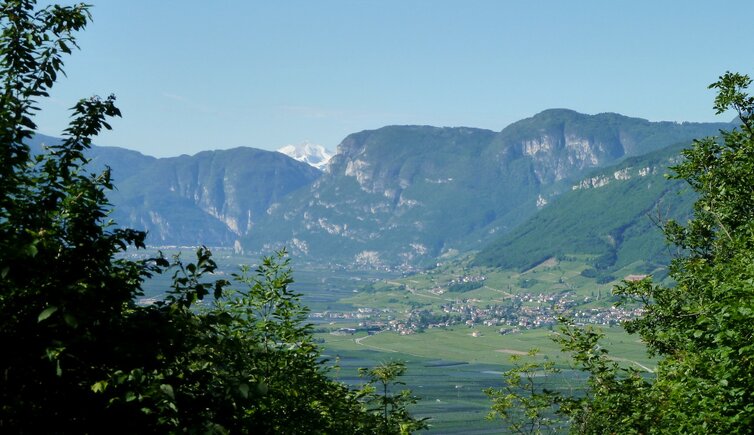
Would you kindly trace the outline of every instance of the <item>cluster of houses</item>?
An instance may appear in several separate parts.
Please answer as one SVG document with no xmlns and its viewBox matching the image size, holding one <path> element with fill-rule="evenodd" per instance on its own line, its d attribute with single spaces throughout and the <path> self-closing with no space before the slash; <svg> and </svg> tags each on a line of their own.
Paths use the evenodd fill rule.
<svg viewBox="0 0 754 435">
<path fill-rule="evenodd" d="M 309 314 L 310 319 L 327 320 L 359 320 L 379 318 L 386 315 L 392 311 L 388 309 L 379 309 L 367 307 L 357 308 L 357 311 L 333 311 L 313 312 Z"/>
<path fill-rule="evenodd" d="M 338 333 L 354 333 L 358 330 L 366 330 L 370 332 L 385 331 L 393 331 L 405 335 L 423 331 L 427 329 L 463 325 L 473 328 L 479 326 L 500 327 L 500 333 L 509 333 L 526 329 L 549 327 L 556 324 L 561 316 L 571 317 L 576 324 L 591 324 L 605 326 L 613 326 L 625 321 L 636 318 L 642 314 L 641 308 L 594 305 L 594 299 L 587 297 L 578 297 L 572 290 L 555 294 L 540 294 L 522 293 L 495 304 L 485 304 L 476 299 L 458 299 L 454 301 L 446 301 L 438 306 L 417 308 L 407 310 L 400 316 L 388 309 L 361 308 L 354 312 L 334 313 L 312 313 L 313 318 L 346 319 L 354 319 L 359 321 L 358 328 L 341 329 Z"/>
</svg>

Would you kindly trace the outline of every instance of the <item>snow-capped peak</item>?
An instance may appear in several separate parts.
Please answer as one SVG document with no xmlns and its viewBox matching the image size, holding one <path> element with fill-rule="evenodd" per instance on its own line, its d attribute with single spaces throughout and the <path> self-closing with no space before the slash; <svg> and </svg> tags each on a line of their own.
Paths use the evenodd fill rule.
<svg viewBox="0 0 754 435">
<path fill-rule="evenodd" d="M 335 154 L 327 150 L 321 145 L 305 142 L 298 145 L 285 145 L 276 151 L 279 152 L 299 161 L 304 162 L 320 170 L 324 170 L 331 157 Z"/>
</svg>

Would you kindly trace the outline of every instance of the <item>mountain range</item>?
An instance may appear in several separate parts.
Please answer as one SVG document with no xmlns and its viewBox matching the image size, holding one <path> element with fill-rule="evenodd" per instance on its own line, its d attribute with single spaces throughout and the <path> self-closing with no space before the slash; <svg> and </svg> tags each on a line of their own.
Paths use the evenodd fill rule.
<svg viewBox="0 0 754 435">
<path fill-rule="evenodd" d="M 255 239 L 246 240 L 244 246 L 265 250 L 284 244 L 301 255 L 351 264 L 374 266 L 430 264 L 440 257 L 481 247 L 517 227 L 591 171 L 680 142 L 689 142 L 692 138 L 716 134 L 729 124 L 656 123 L 614 114 L 585 115 L 569 110 L 558 109 L 546 111 L 511 125 L 499 132 L 469 128 L 443 128 L 424 126 L 391 126 L 350 135 L 341 142 L 326 174 L 309 186 L 293 193 L 283 202 L 272 204 L 261 225 L 267 230 Z"/>
<path fill-rule="evenodd" d="M 627 217 L 645 213 L 661 197 L 668 197 L 670 188 L 660 180 L 663 166 L 679 149 L 668 147 L 731 128 L 731 124 L 655 122 L 608 113 L 589 116 L 565 109 L 551 109 L 517 122 L 498 132 L 465 127 L 393 126 L 351 134 L 343 140 L 323 171 L 279 152 L 240 148 L 158 159 L 120 148 L 94 147 L 89 155 L 96 168 L 110 165 L 117 188 L 110 196 L 117 223 L 149 231 L 148 242 L 155 245 L 224 245 L 248 252 L 265 252 L 283 246 L 308 261 L 370 267 L 407 267 L 432 264 L 439 258 L 481 248 L 477 262 L 522 267 L 545 256 L 562 254 L 567 238 L 550 253 L 541 242 L 548 238 L 534 229 L 550 226 L 564 232 L 560 216 L 567 215 L 583 226 L 587 215 L 619 224 L 605 234 L 593 231 L 586 254 L 614 256 L 613 264 L 628 259 L 622 241 L 630 239 L 632 218 L 619 219 L 615 211 L 625 207 Z M 652 180 L 639 201 L 625 197 L 639 187 L 619 187 L 632 180 L 640 187 Z M 625 204 L 591 199 L 589 194 L 613 191 Z M 33 145 L 56 140 L 39 135 Z M 522 254 L 513 258 L 500 253 L 513 249 Z M 303 154 L 315 155 L 320 150 L 303 150 Z M 590 230 L 576 226 L 571 233 Z"/>
</svg>

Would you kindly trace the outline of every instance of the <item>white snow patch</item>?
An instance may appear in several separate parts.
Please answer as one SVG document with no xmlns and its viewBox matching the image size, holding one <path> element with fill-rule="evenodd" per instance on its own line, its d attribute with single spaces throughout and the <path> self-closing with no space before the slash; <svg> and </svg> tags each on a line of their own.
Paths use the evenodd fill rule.
<svg viewBox="0 0 754 435">
<path fill-rule="evenodd" d="M 308 164 L 320 170 L 324 170 L 332 157 L 333 157 L 334 153 L 326 149 L 321 145 L 305 142 L 298 145 L 286 145 L 277 150 L 277 151 L 294 159 Z"/>
</svg>

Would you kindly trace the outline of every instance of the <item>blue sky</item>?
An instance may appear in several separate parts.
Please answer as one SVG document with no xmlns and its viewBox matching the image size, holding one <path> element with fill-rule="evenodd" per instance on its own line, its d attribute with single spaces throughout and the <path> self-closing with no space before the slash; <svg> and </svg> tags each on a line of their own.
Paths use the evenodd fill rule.
<svg viewBox="0 0 754 435">
<path fill-rule="evenodd" d="M 59 81 L 37 119 L 40 133 L 59 135 L 77 98 L 115 93 L 124 118 L 113 122 L 114 131 L 100 135 L 97 144 L 134 149 L 153 156 L 171 156 L 241 146 L 271 149 L 307 141 L 333 149 L 349 133 L 394 124 L 421 124 L 498 129 L 551 107 L 569 108 L 585 113 L 615 112 L 654 120 L 689 121 L 730 121 L 732 113 L 717 118 L 711 108 L 714 95 L 706 86 L 727 70 L 754 74 L 753 1 L 626 1 L 388 0 L 372 1 L 342 0 L 296 1 L 92 0 L 94 21 L 79 37 L 80 50 L 66 60 L 67 78 Z"/>
</svg>

